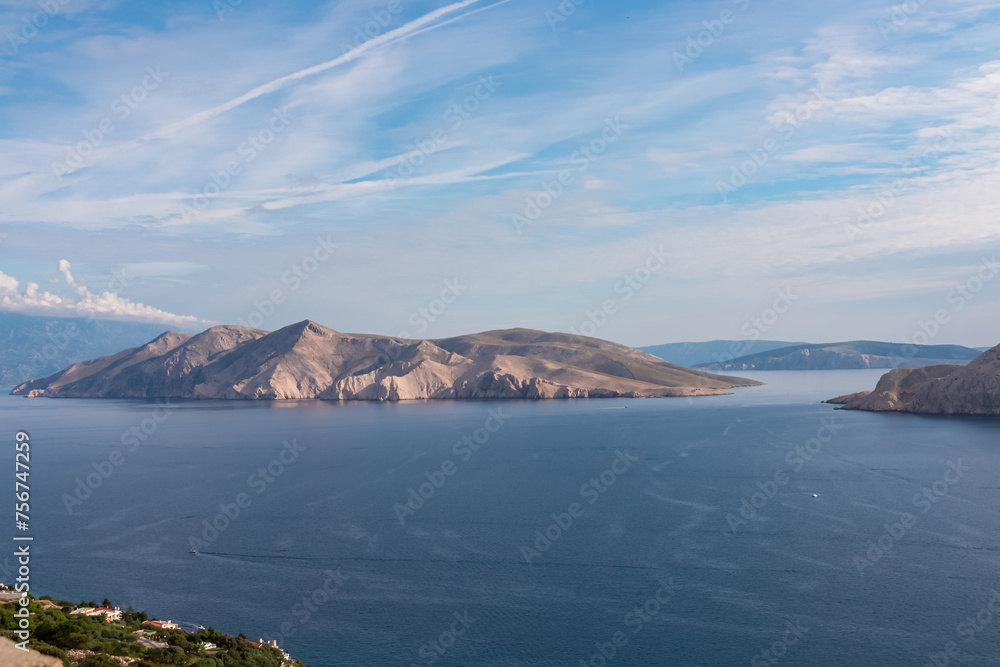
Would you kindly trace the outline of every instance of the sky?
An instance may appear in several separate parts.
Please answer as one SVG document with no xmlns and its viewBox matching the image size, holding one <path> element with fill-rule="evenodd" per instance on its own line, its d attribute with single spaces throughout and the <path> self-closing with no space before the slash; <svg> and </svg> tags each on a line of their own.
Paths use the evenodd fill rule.
<svg viewBox="0 0 1000 667">
<path fill-rule="evenodd" d="M 341 331 L 431 338 L 509 327 L 576 332 L 637 346 L 679 341 L 754 338 L 823 342 L 859 339 L 994 346 L 1000 322 L 1000 215 L 1000 6 L 976 0 L 918 0 L 898 5 L 856 0 L 836 2 L 527 0 L 270 2 L 258 1 L 0 0 L 0 311 L 158 322 L 185 331 L 236 323 L 272 330 L 307 318 Z"/>
</svg>

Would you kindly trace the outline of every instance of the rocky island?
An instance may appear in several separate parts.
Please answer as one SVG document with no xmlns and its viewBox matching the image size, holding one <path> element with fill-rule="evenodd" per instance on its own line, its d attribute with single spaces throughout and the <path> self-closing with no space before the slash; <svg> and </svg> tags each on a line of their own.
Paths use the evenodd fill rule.
<svg viewBox="0 0 1000 667">
<path fill-rule="evenodd" d="M 864 391 L 831 399 L 826 402 L 840 405 L 849 410 L 886 411 L 954 415 L 1000 415 L 1000 344 L 982 354 L 967 365 L 939 365 L 913 369 L 895 369 L 882 376 L 874 391 Z"/>
<path fill-rule="evenodd" d="M 195 336 L 167 331 L 144 345 L 88 361 L 76 363 L 49 377 L 22 383 L 10 393 L 30 397 L 83 398 L 300 399 L 396 401 L 411 399 L 520 399 L 699 396 L 727 394 L 727 389 L 762 384 L 745 378 L 721 376 L 681 367 L 624 345 L 577 335 L 521 329 L 500 330 L 436 340 L 414 340 L 374 335 L 341 333 L 308 320 L 271 332 L 235 325 L 213 327 Z"/>
</svg>

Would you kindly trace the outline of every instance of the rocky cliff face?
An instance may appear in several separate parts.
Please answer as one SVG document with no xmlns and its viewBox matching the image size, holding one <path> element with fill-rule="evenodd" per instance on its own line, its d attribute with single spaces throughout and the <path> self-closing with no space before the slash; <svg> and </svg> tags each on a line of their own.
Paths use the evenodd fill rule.
<svg viewBox="0 0 1000 667">
<path fill-rule="evenodd" d="M 514 329 L 430 341 L 341 333 L 306 320 L 271 333 L 239 326 L 217 326 L 193 336 L 168 332 L 141 347 L 73 365 L 49 377 L 20 384 L 12 393 L 32 397 L 60 397 L 273 399 L 386 400 L 481 398 L 553 398 L 694 396 L 724 394 L 728 388 L 761 384 L 755 381 L 689 370 L 619 344 L 580 336 Z"/>
<path fill-rule="evenodd" d="M 1000 415 L 1000 345 L 987 351 L 966 366 L 942 365 L 913 369 L 896 369 L 884 375 L 879 381 L 874 391 L 866 391 L 835 398 L 827 402 L 843 405 L 844 409 L 875 411 L 892 411 L 937 414 L 964 415 Z"/>
</svg>

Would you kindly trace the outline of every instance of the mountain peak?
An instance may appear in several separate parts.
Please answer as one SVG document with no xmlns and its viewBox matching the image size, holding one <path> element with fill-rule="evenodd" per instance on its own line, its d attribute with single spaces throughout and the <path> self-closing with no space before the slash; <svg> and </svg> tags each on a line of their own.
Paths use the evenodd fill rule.
<svg viewBox="0 0 1000 667">
<path fill-rule="evenodd" d="M 309 319 L 307 319 L 288 325 L 277 330 L 273 333 L 283 332 L 294 333 L 304 333 L 309 332 L 324 335 L 337 334 L 341 333 L 331 328 L 326 327 Z"/>
</svg>

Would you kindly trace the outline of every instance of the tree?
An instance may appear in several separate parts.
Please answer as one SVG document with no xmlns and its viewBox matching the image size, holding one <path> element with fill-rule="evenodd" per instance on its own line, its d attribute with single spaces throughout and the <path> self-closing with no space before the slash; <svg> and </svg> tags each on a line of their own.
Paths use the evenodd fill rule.
<svg viewBox="0 0 1000 667">
<path fill-rule="evenodd" d="M 144 612 L 138 612 L 130 606 L 123 612 L 123 621 L 127 624 L 132 624 L 138 621 L 139 623 L 148 620 L 148 615 Z"/>
<path fill-rule="evenodd" d="M 113 604 L 112 603 L 109 599 L 105 598 L 103 601 L 101 606 L 104 607 L 109 608 L 113 608 Z"/>
</svg>

